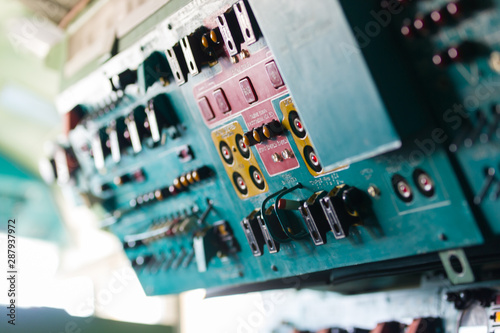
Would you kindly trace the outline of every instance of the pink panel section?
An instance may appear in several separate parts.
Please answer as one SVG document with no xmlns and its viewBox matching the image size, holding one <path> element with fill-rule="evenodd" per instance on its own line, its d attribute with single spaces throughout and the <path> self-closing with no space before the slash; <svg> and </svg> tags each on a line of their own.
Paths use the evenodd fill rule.
<svg viewBox="0 0 500 333">
<path fill-rule="evenodd" d="M 193 93 L 196 100 L 202 100 L 204 97 L 212 107 L 215 116 L 211 119 L 203 118 L 209 129 L 221 124 L 226 119 L 231 118 L 247 109 L 271 99 L 286 92 L 288 88 L 284 85 L 275 89 L 276 82 L 271 82 L 266 66 L 269 62 L 273 61 L 272 54 L 267 47 L 259 51 L 250 55 L 248 58 L 242 59 L 236 64 L 232 64 L 227 57 L 223 57 L 219 58 L 219 63 L 223 70 L 215 76 L 197 85 L 193 89 Z M 243 93 L 239 83 L 243 79 L 248 78 L 252 85 L 257 101 L 250 104 Z M 219 95 L 213 93 L 220 89 L 226 98 L 228 106 L 231 110 L 227 112 L 220 111 L 218 107 L 213 107 L 220 105 L 216 99 Z"/>
<path fill-rule="evenodd" d="M 254 146 L 257 150 L 260 157 L 269 175 L 273 176 L 292 169 L 297 168 L 299 164 L 295 156 L 275 162 L 272 157 L 274 153 L 281 155 L 284 150 L 287 149 L 292 153 L 292 148 L 287 137 L 283 135 L 279 135 L 264 142 Z M 242 115 L 248 130 L 258 127 L 273 120 L 274 119 L 279 120 L 270 100 L 264 102 L 243 112 Z"/>
</svg>

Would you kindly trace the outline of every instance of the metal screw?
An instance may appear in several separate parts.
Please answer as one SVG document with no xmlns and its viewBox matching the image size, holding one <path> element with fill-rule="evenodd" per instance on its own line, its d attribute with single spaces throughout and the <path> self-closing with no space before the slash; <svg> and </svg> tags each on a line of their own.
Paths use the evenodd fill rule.
<svg viewBox="0 0 500 333">
<path fill-rule="evenodd" d="M 290 149 L 286 149 L 282 151 L 281 154 L 284 159 L 288 159 L 293 157 L 293 153 Z"/>
<path fill-rule="evenodd" d="M 282 161 L 283 159 L 281 155 L 277 153 L 274 153 L 272 156 L 273 161 L 277 163 L 278 162 Z"/>
<path fill-rule="evenodd" d="M 378 197 L 380 194 L 380 189 L 374 185 L 370 185 L 368 189 L 367 190 L 368 194 L 372 197 Z"/>
<path fill-rule="evenodd" d="M 489 64 L 492 69 L 498 73 L 500 73 L 500 52 L 495 51 L 491 53 L 489 60 Z"/>
<path fill-rule="evenodd" d="M 243 49 L 240 53 L 239 55 L 241 59 L 244 59 L 250 57 L 250 53 L 247 50 Z"/>
</svg>

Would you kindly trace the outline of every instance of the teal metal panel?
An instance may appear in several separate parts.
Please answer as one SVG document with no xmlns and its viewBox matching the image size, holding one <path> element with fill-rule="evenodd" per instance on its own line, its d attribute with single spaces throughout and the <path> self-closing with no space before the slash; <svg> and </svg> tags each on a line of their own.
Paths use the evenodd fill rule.
<svg viewBox="0 0 500 333">
<path fill-rule="evenodd" d="M 310 129 L 310 135 L 322 164 L 328 169 L 362 160 L 398 148 L 401 144 L 399 136 L 396 132 L 361 52 L 357 41 L 338 1 L 278 1 L 252 0 L 251 4 L 267 42 L 276 56 L 279 68 L 289 88 L 306 128 Z"/>
</svg>

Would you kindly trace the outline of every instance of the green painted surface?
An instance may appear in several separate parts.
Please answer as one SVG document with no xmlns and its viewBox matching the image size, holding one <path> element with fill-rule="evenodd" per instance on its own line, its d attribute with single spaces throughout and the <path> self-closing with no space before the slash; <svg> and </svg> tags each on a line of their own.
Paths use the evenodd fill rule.
<svg viewBox="0 0 500 333">
<path fill-rule="evenodd" d="M 210 137 L 210 131 L 202 121 L 192 92 L 195 85 L 220 71 L 220 66 L 203 67 L 201 76 L 189 77 L 188 83 L 180 87 L 173 84 L 166 87 L 155 86 L 144 96 L 131 93 L 128 100 L 107 114 L 88 123 L 88 130 L 80 126 L 72 135 L 72 140 L 82 167 L 78 180 L 80 190 L 101 197 L 109 211 L 126 209 L 133 198 L 171 184 L 172 180 L 183 173 L 204 165 L 211 166 L 217 177 L 194 186 L 190 190 L 161 202 L 138 208 L 120 218 L 110 229 L 122 240 L 128 235 L 144 232 L 156 221 L 196 207 L 199 215 L 207 208 L 206 198 L 213 200 L 214 206 L 206 221 L 210 225 L 220 220 L 228 220 L 242 249 L 237 254 L 223 258 L 211 258 L 206 272 L 199 273 L 194 260 L 186 267 L 172 267 L 172 261 L 179 260 L 182 249 L 192 254 L 192 235 L 162 238 L 144 247 L 125 250 L 131 261 L 140 256 L 154 255 L 160 264 L 136 270 L 147 294 L 175 293 L 192 288 L 236 285 L 287 277 L 335 268 L 483 244 L 485 239 L 499 235 L 498 202 L 477 207 L 472 204 L 468 186 L 478 190 L 484 178 L 476 168 L 486 163 L 498 164 L 498 146 L 492 144 L 453 156 L 447 152 L 448 143 L 441 132 L 435 133 L 441 126 L 435 114 L 439 106 L 430 107 L 424 95 L 441 102 L 441 90 L 418 88 L 416 72 L 420 70 L 428 82 L 438 82 L 435 70 L 419 66 L 425 54 L 417 53 L 412 61 L 405 58 L 397 36 L 397 19 L 393 19 L 396 29 L 387 29 L 373 43 L 373 48 L 363 49 L 362 54 L 391 120 L 402 139 L 402 146 L 399 150 L 354 163 L 347 169 L 315 178 L 307 170 L 303 160 L 299 158 L 300 168 L 272 177 L 263 170 L 269 188 L 268 192 L 243 201 L 238 199 Z M 373 215 L 363 226 L 353 227 L 348 238 L 336 240 L 329 231 L 326 245 L 315 246 L 308 236 L 301 240 L 281 244 L 281 250 L 275 254 L 269 254 L 266 246 L 262 257 L 253 257 L 239 222 L 273 193 L 301 182 L 304 187 L 286 197 L 302 201 L 318 190 L 331 190 L 334 186 L 344 183 L 366 191 L 371 184 L 380 188 L 380 197 L 370 199 Z M 141 153 L 135 155 L 129 151 L 116 166 L 108 157 L 105 174 L 96 173 L 93 161 L 79 149 L 94 129 L 106 127 L 111 119 L 128 114 L 134 108 L 160 93 L 166 93 L 182 125 L 181 136 L 176 139 L 167 139 L 165 144 L 153 148 L 148 138 Z M 413 202 L 404 204 L 395 194 L 390 180 L 396 172 L 413 184 L 412 173 L 417 167 L 425 170 L 432 178 L 436 187 L 436 193 L 429 198 L 415 190 Z M 264 35 L 251 51 L 269 45 L 273 51 L 280 36 L 293 33 L 285 29 L 265 35 L 273 27 L 274 7 L 281 4 L 254 0 L 257 19 L 262 21 Z M 277 48 L 276 59 L 284 78 L 297 80 L 289 85 L 291 97 L 315 92 L 315 85 L 301 85 L 300 73 L 293 73 L 294 58 Z M 148 181 L 138 184 L 128 184 L 104 193 L 97 191 L 101 184 L 110 184 L 115 176 L 133 171 L 142 166 Z M 171 13 L 166 8 L 150 18 L 144 26 L 133 31 L 123 45 L 130 45 L 162 18 Z M 370 6 L 356 17 L 353 5 L 341 2 L 347 14 L 347 21 L 336 21 L 353 29 L 360 22 L 366 22 Z M 358 135 L 366 141 L 374 140 L 375 133 L 349 119 L 353 123 L 344 129 L 348 135 Z M 321 115 L 303 117 L 305 127 L 312 132 L 319 125 L 323 134 L 328 130 L 329 122 L 322 122 Z M 195 159 L 185 164 L 178 161 L 176 148 L 186 144 L 193 149 Z M 370 96 L 364 96 L 365 90 L 353 88 L 346 100 L 363 100 L 368 114 L 371 109 Z M 344 148 L 324 141 L 319 158 L 328 160 L 328 146 L 333 154 Z M 310 19 L 301 34 L 312 33 L 321 29 L 321 23 Z M 329 87 L 327 76 L 318 74 L 318 86 Z M 300 115 L 307 115 L 309 105 L 297 104 Z M 390 59 L 377 59 L 382 49 L 392 53 Z M 286 133 L 296 156 L 300 155 L 290 133 Z M 278 105 L 283 96 L 272 101 L 275 111 L 281 117 Z M 431 48 L 416 44 L 415 48 L 431 54 Z M 246 128 L 240 115 L 225 123 L 236 120 Z M 396 68 L 389 66 L 391 62 L 401 61 L 401 65 Z M 404 92 L 410 89 L 416 94 L 399 94 L 397 88 Z M 468 182 L 460 185 L 462 170 Z M 307 64 L 307 54 L 301 54 L 301 61 Z M 321 10 L 321 4 L 313 3 L 314 10 Z M 347 106 L 346 113 L 337 117 L 351 117 Z M 182 3 L 172 1 L 172 10 Z M 478 208 L 485 214 L 484 218 L 477 214 Z M 267 8 L 273 15 L 261 14 Z M 467 98 L 466 88 L 460 97 Z M 382 128 L 388 124 L 384 116 Z M 381 125 L 372 119 L 374 127 Z M 310 83 L 310 76 L 303 80 Z M 454 74 L 450 68 L 451 81 Z M 405 102 L 412 106 L 404 108 Z M 302 74 L 311 76 L 315 72 Z M 428 1 L 421 5 L 430 6 Z"/>
</svg>

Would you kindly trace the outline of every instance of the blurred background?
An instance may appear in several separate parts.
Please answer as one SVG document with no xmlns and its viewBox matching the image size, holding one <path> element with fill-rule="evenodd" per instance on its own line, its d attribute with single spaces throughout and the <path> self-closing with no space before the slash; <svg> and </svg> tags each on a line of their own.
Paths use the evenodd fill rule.
<svg viewBox="0 0 500 333">
<path fill-rule="evenodd" d="M 55 101 L 65 82 L 64 64 L 76 42 L 68 36 L 81 29 L 77 16 L 92 15 L 92 11 L 112 1 L 88 1 L 72 0 L 50 1 L 22 1 L 0 0 L 0 217 L 0 248 L 6 248 L 6 225 L 9 217 L 17 220 L 18 269 L 19 273 L 17 305 L 22 308 L 17 320 L 32 322 L 37 331 L 64 331 L 67 316 L 87 318 L 92 316 L 115 321 L 174 326 L 178 325 L 178 297 L 146 297 L 117 240 L 114 236 L 98 229 L 94 215 L 86 208 L 64 199 L 57 186 L 48 186 L 39 175 L 38 161 L 51 149 L 44 143 L 57 140 L 61 129 L 61 118 L 56 110 Z M 80 47 L 98 53 L 109 48 L 104 39 L 113 40 L 112 27 L 108 26 L 93 38 L 77 42 Z M 122 331 L 137 332 L 137 326 L 110 326 L 103 320 L 94 320 L 86 323 L 90 331 L 108 331 L 109 326 Z M 145 1 L 123 1 L 130 11 L 142 5 Z M 6 292 L 1 292 L 0 305 L 9 302 Z M 165 331 L 165 327 L 152 327 L 151 332 Z M 2 277 L 1 289 L 6 291 L 7 285 Z M 2 260 L 0 266 L 5 273 L 6 260 Z"/>
<path fill-rule="evenodd" d="M 57 112 L 58 94 L 109 57 L 118 36 L 127 45 L 127 33 L 139 22 L 165 4 L 167 0 L 0 0 L 0 272 L 0 304 L 2 308 L 9 302 L 7 283 L 3 275 L 7 270 L 4 252 L 7 242 L 7 220 L 15 217 L 19 279 L 17 286 L 18 321 L 23 323 L 23 331 L 7 326 L 1 317 L 0 331 L 32 332 L 293 332 L 297 329 L 318 330 L 325 327 L 349 327 L 374 328 L 379 322 L 395 319 L 409 325 L 415 317 L 440 315 L 458 320 L 458 314 L 450 303 L 444 301 L 443 287 L 449 287 L 447 280 L 430 278 L 417 289 L 388 291 L 349 296 L 325 290 L 299 290 L 289 289 L 207 298 L 205 290 L 193 290 L 179 295 L 147 297 L 144 292 L 117 238 L 101 229 L 93 212 L 59 187 L 47 185 L 39 174 L 39 162 L 52 148 L 45 143 L 59 140 L 62 129 L 61 114 Z M 449 331 L 456 321 L 448 321 Z"/>
</svg>

